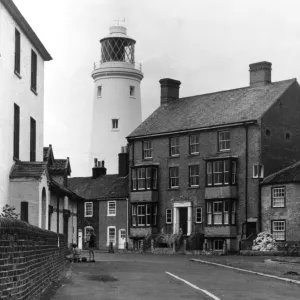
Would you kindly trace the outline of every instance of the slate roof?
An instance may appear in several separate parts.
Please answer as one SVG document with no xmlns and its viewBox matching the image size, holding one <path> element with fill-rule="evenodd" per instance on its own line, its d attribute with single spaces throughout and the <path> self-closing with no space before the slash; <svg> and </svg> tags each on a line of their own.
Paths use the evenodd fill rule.
<svg viewBox="0 0 300 300">
<path fill-rule="evenodd" d="M 279 184 L 296 182 L 300 182 L 300 161 L 290 166 L 279 171 L 268 176 L 263 180 L 261 184 L 264 185 Z"/>
<path fill-rule="evenodd" d="M 128 185 L 128 177 L 120 177 L 117 175 L 105 175 L 94 179 L 91 177 L 80 177 L 68 178 L 68 189 L 69 189 L 82 198 L 87 200 L 108 199 L 127 198 L 129 194 Z"/>
<path fill-rule="evenodd" d="M 49 147 L 43 147 L 43 161 L 47 161 L 49 156 Z"/>
<path fill-rule="evenodd" d="M 165 105 L 162 105 L 157 109 L 138 127 L 128 136 L 128 139 L 141 136 L 160 134 L 187 130 L 198 129 L 215 126 L 238 123 L 241 122 L 258 120 L 293 83 L 296 82 L 296 79 L 275 82 L 262 86 L 252 86 L 219 92 L 188 97 L 176 99 Z"/>
<path fill-rule="evenodd" d="M 61 171 L 66 169 L 67 165 L 67 159 L 55 159 L 53 165 L 50 166 L 50 169 L 53 171 Z"/>
<path fill-rule="evenodd" d="M 31 162 L 17 161 L 13 167 L 10 174 L 10 178 L 16 178 L 27 177 L 40 178 L 45 171 L 47 170 L 47 166 L 45 162 Z"/>
</svg>

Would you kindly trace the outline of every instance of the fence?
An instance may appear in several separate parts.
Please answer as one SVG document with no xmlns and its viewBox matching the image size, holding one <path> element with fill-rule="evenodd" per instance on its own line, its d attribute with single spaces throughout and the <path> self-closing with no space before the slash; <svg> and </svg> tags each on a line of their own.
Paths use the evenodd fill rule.
<svg viewBox="0 0 300 300">
<path fill-rule="evenodd" d="M 0 218 L 0 300 L 16 299 L 29 300 L 35 299 L 48 284 L 62 271 L 66 264 L 67 244 L 63 235 L 46 230 L 41 229 L 19 220 L 7 218 Z"/>
</svg>

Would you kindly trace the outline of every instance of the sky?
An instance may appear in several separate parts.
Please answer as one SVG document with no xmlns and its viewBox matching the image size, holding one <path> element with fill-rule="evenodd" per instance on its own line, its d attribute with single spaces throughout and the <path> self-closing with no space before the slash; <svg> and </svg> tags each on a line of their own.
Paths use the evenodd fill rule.
<svg viewBox="0 0 300 300">
<path fill-rule="evenodd" d="M 250 0 L 184 0 L 52 0 L 13 0 L 32 27 L 53 58 L 53 60 L 45 63 L 45 85 L 44 146 L 52 144 L 55 158 L 63 158 L 70 157 L 72 172 L 72 176 L 91 176 L 89 154 L 94 84 L 91 74 L 94 62 L 100 60 L 100 45 L 99 40 L 109 34 L 109 27 L 115 24 L 114 20 L 126 19 L 127 34 L 137 41 L 135 51 L 136 61 L 142 64 L 144 78 L 141 83 L 142 115 L 144 121 L 160 104 L 160 89 L 159 80 L 166 77 L 181 80 L 180 97 L 190 96 L 248 86 L 249 82 L 249 63 L 268 61 L 272 63 L 272 81 L 276 81 L 300 77 L 300 20 L 299 16 L 300 2 L 296 0 Z"/>
</svg>

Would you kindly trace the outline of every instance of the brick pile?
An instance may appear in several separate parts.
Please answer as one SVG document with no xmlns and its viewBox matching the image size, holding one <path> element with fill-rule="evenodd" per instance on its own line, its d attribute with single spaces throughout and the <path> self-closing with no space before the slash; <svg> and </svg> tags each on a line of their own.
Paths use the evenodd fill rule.
<svg viewBox="0 0 300 300">
<path fill-rule="evenodd" d="M 41 229 L 19 220 L 7 218 L 0 218 L 0 300 L 23 299 L 35 299 L 51 281 L 59 275 L 64 268 L 66 263 L 67 245 L 64 236 L 50 231 Z"/>
</svg>

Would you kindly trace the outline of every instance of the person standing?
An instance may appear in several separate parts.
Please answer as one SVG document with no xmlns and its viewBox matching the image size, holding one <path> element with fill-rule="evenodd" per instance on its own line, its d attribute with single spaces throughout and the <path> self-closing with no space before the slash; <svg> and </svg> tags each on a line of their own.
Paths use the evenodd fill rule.
<svg viewBox="0 0 300 300">
<path fill-rule="evenodd" d="M 96 237 L 94 233 L 94 229 L 93 231 L 92 229 L 89 241 L 89 261 L 91 262 L 95 262 L 94 255 L 94 250 L 96 246 Z M 90 258 L 92 257 L 93 259 Z"/>
</svg>

